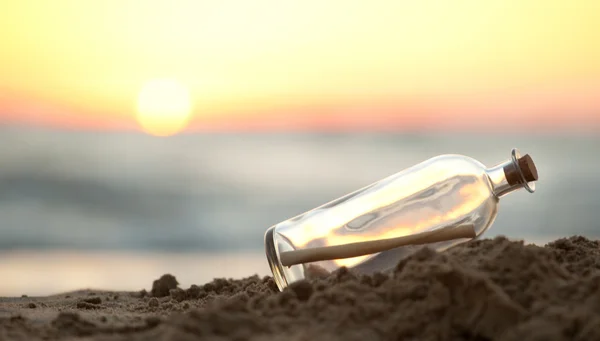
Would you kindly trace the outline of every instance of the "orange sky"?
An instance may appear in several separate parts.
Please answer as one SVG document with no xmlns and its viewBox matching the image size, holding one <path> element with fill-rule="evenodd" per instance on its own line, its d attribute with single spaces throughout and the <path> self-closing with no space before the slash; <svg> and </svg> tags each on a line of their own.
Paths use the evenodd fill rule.
<svg viewBox="0 0 600 341">
<path fill-rule="evenodd" d="M 194 109 L 189 130 L 274 129 L 463 129 L 507 127 L 562 129 L 566 127 L 600 127 L 600 3 L 596 0 L 502 0 L 452 2 L 439 0 L 405 1 L 327 1 L 225 0 L 221 1 L 111 0 L 97 1 L 75 0 L 2 0 L 0 7 L 0 122 L 54 125 L 74 129 L 139 129 L 135 116 L 136 99 L 142 86 L 152 79 L 166 77 L 180 81 L 191 91 Z"/>
</svg>

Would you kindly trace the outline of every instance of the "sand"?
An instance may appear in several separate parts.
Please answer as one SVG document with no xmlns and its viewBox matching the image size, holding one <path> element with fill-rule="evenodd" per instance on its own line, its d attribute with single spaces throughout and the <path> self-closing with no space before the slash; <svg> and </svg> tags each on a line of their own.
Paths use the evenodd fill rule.
<svg viewBox="0 0 600 341">
<path fill-rule="evenodd" d="M 357 277 L 344 268 L 321 280 L 297 282 L 280 294 L 271 278 L 254 276 L 236 280 L 219 278 L 203 285 L 179 288 L 175 276 L 165 275 L 141 292 L 106 292 L 85 290 L 47 297 L 1 298 L 0 303 L 0 340 L 322 340 L 500 340 L 505 341 L 600 340 L 600 242 L 578 237 L 559 239 L 543 247 L 498 238 L 474 241 L 439 254 L 426 248 L 399 262 L 392 273 Z"/>
</svg>

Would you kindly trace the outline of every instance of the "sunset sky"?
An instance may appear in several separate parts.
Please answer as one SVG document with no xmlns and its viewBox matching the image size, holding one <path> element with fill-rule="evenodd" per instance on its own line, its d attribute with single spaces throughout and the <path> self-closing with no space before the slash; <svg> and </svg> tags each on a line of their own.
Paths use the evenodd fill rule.
<svg viewBox="0 0 600 341">
<path fill-rule="evenodd" d="M 186 90 L 162 98 L 150 92 L 148 106 L 157 110 L 162 105 L 174 107 L 176 99 L 189 95 L 191 118 L 173 125 L 174 129 L 207 130 L 262 129 L 396 129 L 510 127 L 556 129 L 571 127 L 600 127 L 600 0 L 474 0 L 368 1 L 336 0 L 318 1 L 254 0 L 250 1 L 152 0 L 3 0 L 0 4 L 0 124 L 11 123 L 39 124 L 71 129 L 142 129 L 143 123 L 168 124 L 155 119 L 150 112 L 139 116 L 141 90 L 156 80 L 169 79 Z"/>
</svg>

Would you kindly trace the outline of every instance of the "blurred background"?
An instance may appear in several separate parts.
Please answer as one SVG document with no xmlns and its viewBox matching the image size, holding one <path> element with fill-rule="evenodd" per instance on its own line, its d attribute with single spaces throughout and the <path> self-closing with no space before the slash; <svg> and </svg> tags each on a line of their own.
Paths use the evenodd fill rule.
<svg viewBox="0 0 600 341">
<path fill-rule="evenodd" d="M 263 232 L 270 226 L 434 156 L 450 152 L 472 156 L 490 167 L 509 158 L 512 147 L 533 155 L 541 175 L 534 195 L 523 190 L 503 198 L 498 218 L 486 236 L 502 235 L 541 245 L 556 238 L 573 235 L 600 238 L 600 64 L 600 2 L 594 0 L 386 1 L 273 1 L 53 0 L 3 0 L 0 4 L 0 279 L 0 296 L 43 295 L 84 288 L 127 290 L 149 289 L 153 280 L 166 272 L 175 275 L 184 287 L 217 278 L 269 274 L 263 247 Z"/>
</svg>

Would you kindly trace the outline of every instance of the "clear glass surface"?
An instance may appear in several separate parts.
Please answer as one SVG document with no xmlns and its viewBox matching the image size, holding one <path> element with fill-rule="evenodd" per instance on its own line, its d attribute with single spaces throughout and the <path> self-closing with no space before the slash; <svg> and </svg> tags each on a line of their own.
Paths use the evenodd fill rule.
<svg viewBox="0 0 600 341">
<path fill-rule="evenodd" d="M 271 227 L 265 235 L 266 253 L 275 279 L 280 289 L 297 280 L 323 275 L 344 266 L 358 273 L 368 274 L 377 271 L 384 272 L 394 267 L 399 260 L 409 255 L 421 246 L 406 246 L 382 252 L 351 258 L 330 260 L 294 265 L 287 267 L 279 263 L 279 253 L 308 248 L 331 246 L 366 241 L 399 237 L 460 224 L 473 224 L 477 236 L 481 235 L 493 222 L 496 216 L 499 198 L 516 189 L 521 188 L 524 184 L 512 186 L 507 183 L 502 167 L 513 162 L 512 158 L 490 169 L 474 159 L 460 155 L 443 155 L 428 160 L 312 210 Z M 449 241 L 433 243 L 426 246 L 441 251 L 471 239 L 463 238 Z"/>
</svg>

